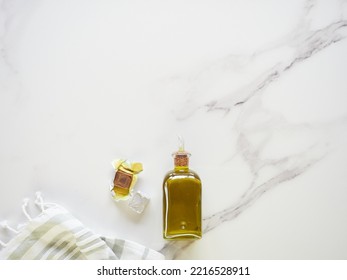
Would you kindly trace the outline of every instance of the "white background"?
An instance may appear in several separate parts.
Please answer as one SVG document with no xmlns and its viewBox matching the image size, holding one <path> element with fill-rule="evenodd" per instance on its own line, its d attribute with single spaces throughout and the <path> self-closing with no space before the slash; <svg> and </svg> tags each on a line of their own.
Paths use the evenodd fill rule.
<svg viewBox="0 0 347 280">
<path fill-rule="evenodd" d="M 191 166 L 202 178 L 203 194 L 204 238 L 185 248 L 171 246 L 165 253 L 169 259 L 347 259 L 347 190 L 346 185 L 347 141 L 347 54 L 347 2 L 342 0 L 248 1 L 225 0 L 209 1 L 110 1 L 81 1 L 1 0 L 0 8 L 0 220 L 6 219 L 14 227 L 25 220 L 20 208 L 24 197 L 34 198 L 35 191 L 42 191 L 46 201 L 60 203 L 91 229 L 103 235 L 129 239 L 160 251 L 164 244 L 162 237 L 162 178 L 173 165 L 171 154 L 177 147 L 176 135 L 181 134 L 185 139 L 187 149 L 192 153 Z M 142 216 L 133 213 L 123 204 L 114 204 L 109 193 L 109 185 L 113 178 L 111 162 L 115 157 L 143 162 L 144 168 L 136 188 L 148 194 L 151 200 Z M 0 239 L 7 242 L 12 236 L 0 231 Z M 30 214 L 35 216 L 37 210 L 31 206 Z"/>
</svg>

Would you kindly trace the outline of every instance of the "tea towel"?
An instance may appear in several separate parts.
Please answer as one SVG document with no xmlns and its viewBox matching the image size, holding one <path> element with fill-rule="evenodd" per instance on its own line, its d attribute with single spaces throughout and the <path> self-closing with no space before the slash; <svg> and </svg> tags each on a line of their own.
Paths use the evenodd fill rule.
<svg viewBox="0 0 347 280">
<path fill-rule="evenodd" d="M 26 209 L 28 204 L 28 198 L 24 201 L 22 209 L 28 220 L 22 227 L 17 230 L 12 227 L 5 221 L 1 223 L 3 230 L 7 230 L 12 232 L 16 235 L 7 243 L 0 241 L 0 247 L 4 247 L 0 250 L 0 259 L 4 259 L 17 260 L 21 259 L 38 260 L 46 260 L 50 259 L 61 260 L 72 260 L 77 259 L 82 260 L 91 259 L 95 260 L 100 259 L 104 260 L 107 259 L 115 260 L 122 259 L 134 260 L 147 259 L 164 259 L 163 255 L 156 251 L 129 240 L 114 238 L 107 238 L 96 234 L 85 226 L 68 211 L 58 204 L 52 203 L 44 203 L 40 193 L 36 193 L 36 197 L 35 204 L 41 209 L 41 214 L 34 218 L 30 217 Z"/>
</svg>

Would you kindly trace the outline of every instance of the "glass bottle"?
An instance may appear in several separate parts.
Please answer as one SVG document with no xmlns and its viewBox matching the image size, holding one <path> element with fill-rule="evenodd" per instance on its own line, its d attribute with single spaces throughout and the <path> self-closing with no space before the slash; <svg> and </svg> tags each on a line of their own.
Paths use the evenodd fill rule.
<svg viewBox="0 0 347 280">
<path fill-rule="evenodd" d="M 198 175 L 193 170 L 189 169 L 189 161 L 190 153 L 184 150 L 183 140 L 181 142 L 178 152 L 173 153 L 174 161 L 174 169 L 168 172 L 165 177 L 163 183 L 163 235 L 164 239 L 174 240 L 195 239 L 199 239 L 202 237 L 201 204 L 201 194 L 202 190 L 201 185 L 201 181 Z"/>
</svg>

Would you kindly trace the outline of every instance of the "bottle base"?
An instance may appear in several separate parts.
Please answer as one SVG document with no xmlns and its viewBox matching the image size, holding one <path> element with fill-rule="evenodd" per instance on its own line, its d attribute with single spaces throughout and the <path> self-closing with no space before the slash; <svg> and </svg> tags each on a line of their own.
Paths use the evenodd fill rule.
<svg viewBox="0 0 347 280">
<path fill-rule="evenodd" d="M 197 240 L 202 238 L 202 237 L 201 233 L 179 233 L 165 234 L 164 232 L 163 238 L 166 240 Z"/>
</svg>

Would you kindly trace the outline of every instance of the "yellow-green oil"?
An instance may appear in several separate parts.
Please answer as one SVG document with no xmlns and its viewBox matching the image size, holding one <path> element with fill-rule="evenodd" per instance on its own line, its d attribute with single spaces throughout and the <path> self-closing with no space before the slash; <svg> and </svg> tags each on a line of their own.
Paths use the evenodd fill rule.
<svg viewBox="0 0 347 280">
<path fill-rule="evenodd" d="M 201 196 L 202 190 L 201 181 L 198 175 L 193 171 L 188 168 L 188 166 L 176 166 L 175 169 L 167 173 L 164 179 L 163 186 L 163 238 L 173 240 L 198 239 L 202 237 L 201 222 Z"/>
</svg>

